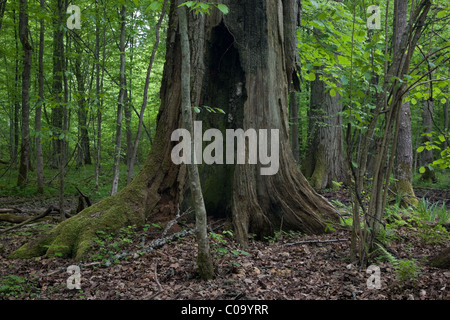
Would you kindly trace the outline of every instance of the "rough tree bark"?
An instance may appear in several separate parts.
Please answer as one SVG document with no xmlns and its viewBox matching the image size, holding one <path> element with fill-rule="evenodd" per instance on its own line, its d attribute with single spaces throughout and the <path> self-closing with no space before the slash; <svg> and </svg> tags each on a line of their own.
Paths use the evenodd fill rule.
<svg viewBox="0 0 450 320">
<path fill-rule="evenodd" d="M 310 137 L 308 151 L 308 157 L 304 167 L 309 169 L 305 172 L 306 176 L 310 177 L 310 182 L 313 187 L 317 189 L 328 188 L 333 187 L 332 181 L 341 182 L 346 182 L 347 178 L 347 171 L 344 154 L 342 127 L 342 117 L 340 114 L 343 106 L 339 103 L 340 97 L 338 93 L 333 97 L 326 90 L 324 82 L 318 74 L 316 78 L 311 84 L 311 95 L 310 108 L 311 112 Z"/>
<path fill-rule="evenodd" d="M 394 172 L 397 180 L 395 185 L 396 193 L 400 196 L 404 197 L 400 203 L 404 206 L 415 206 L 419 203 L 415 196 L 412 184 L 413 152 L 412 147 L 411 114 L 409 102 L 399 102 L 401 105 L 400 116 L 398 126 L 399 126 L 395 168 Z M 402 36 L 405 31 L 407 24 L 408 2 L 407 0 L 400 0 L 395 2 L 394 29 L 394 55 L 400 55 L 399 49 Z"/>
<path fill-rule="evenodd" d="M 88 105 L 86 99 L 85 80 L 83 76 L 81 67 L 82 63 L 81 55 L 81 51 L 78 47 L 77 54 L 77 61 L 75 64 L 75 75 L 77 82 L 77 87 L 78 109 L 77 111 L 78 115 L 78 149 L 76 161 L 76 166 L 79 167 L 87 164 L 91 164 L 90 145 L 87 123 L 88 111 Z"/>
<path fill-rule="evenodd" d="M 223 165 L 202 166 L 213 171 L 212 179 L 207 170 L 200 171 L 203 188 L 222 191 L 216 197 L 225 199 L 226 203 L 221 203 L 232 220 L 237 240 L 246 247 L 249 233 L 254 233 L 259 237 L 270 235 L 282 225 L 284 229 L 298 230 L 311 234 L 326 233 L 328 223 L 338 222 L 338 215 L 335 209 L 328 201 L 313 190 L 297 167 L 289 145 L 288 104 L 288 70 L 293 67 L 286 65 L 283 31 L 283 3 L 266 0 L 232 1 L 226 2 L 231 12 L 224 17 L 217 9 L 207 16 L 190 15 L 188 20 L 191 51 L 191 101 L 194 106 L 206 105 L 220 107 L 226 112 L 228 116 L 216 117 L 211 126 L 222 129 L 229 128 L 279 129 L 279 171 L 274 175 L 260 175 L 261 164 Z M 181 127 L 181 55 L 176 4 L 172 2 L 169 17 L 166 58 L 161 90 L 161 104 L 158 116 L 155 139 L 146 163 L 130 184 L 116 194 L 95 204 L 62 223 L 43 238 L 26 244 L 15 252 L 11 257 L 30 257 L 44 254 L 51 256 L 57 252 L 63 256 L 80 259 L 87 254 L 96 231 L 104 229 L 117 232 L 121 226 L 133 224 L 141 225 L 147 221 L 168 221 L 176 215 L 185 191 L 186 165 L 175 165 L 171 158 L 172 148 L 177 144 L 171 141 L 172 132 Z M 215 193 L 203 193 L 209 214 L 214 214 L 214 201 L 208 202 Z"/>
</svg>

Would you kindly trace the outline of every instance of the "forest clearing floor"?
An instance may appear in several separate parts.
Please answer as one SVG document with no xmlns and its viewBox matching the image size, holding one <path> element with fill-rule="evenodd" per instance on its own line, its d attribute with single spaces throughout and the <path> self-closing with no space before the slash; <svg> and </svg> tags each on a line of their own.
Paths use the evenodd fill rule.
<svg viewBox="0 0 450 320">
<path fill-rule="evenodd" d="M 133 227 L 125 228 L 118 234 L 100 233 L 94 246 L 95 252 L 88 261 L 78 263 L 67 259 L 43 257 L 25 260 L 13 260 L 7 258 L 10 253 L 57 223 L 51 220 L 30 225 L 0 235 L 0 300 L 188 300 L 378 300 L 450 300 L 450 270 L 430 267 L 427 262 L 429 258 L 449 246 L 449 238 L 427 243 L 412 227 L 399 227 L 391 238 L 387 247 L 396 258 L 403 261 L 413 261 L 418 268 L 412 277 L 401 279 L 394 264 L 385 258 L 373 262 L 380 270 L 381 289 L 370 289 L 368 285 L 369 273 L 350 262 L 350 230 L 346 227 L 322 236 L 310 236 L 295 232 L 280 232 L 264 241 L 250 240 L 247 250 L 240 250 L 233 240 L 231 230 L 224 221 L 208 221 L 222 226 L 211 232 L 211 249 L 214 259 L 216 279 L 206 282 L 199 279 L 196 266 L 196 242 L 193 234 L 169 242 L 148 253 L 138 254 L 139 247 L 160 237 L 164 227 L 155 223 L 139 229 Z M 44 211 L 55 199 L 33 199 L 28 201 L 8 198 L 0 198 L 0 207 L 13 206 L 24 211 Z M 75 264 L 80 266 L 80 289 L 68 289 L 67 281 L 71 274 L 66 269 Z M 345 202 L 345 194 L 330 193 L 325 195 Z M 130 253 L 125 259 L 114 260 L 112 255 L 124 252 Z M 188 229 L 194 226 L 192 219 L 187 219 L 183 227 Z M 0 227 L 5 227 L 13 224 L 1 222 Z M 72 204 L 76 206 L 76 199 L 72 199 Z"/>
</svg>

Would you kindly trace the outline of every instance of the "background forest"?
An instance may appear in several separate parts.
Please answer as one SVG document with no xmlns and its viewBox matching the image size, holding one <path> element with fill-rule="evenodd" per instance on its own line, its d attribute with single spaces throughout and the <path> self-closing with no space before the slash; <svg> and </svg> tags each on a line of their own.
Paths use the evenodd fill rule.
<svg viewBox="0 0 450 320">
<path fill-rule="evenodd" d="M 414 17 L 414 10 L 427 1 L 300 0 L 300 22 L 296 29 L 298 52 L 298 83 L 294 80 L 289 95 L 289 120 L 291 149 L 298 166 L 313 188 L 329 200 L 339 212 L 341 225 L 329 229 L 352 239 L 350 246 L 340 243 L 328 245 L 329 238 L 303 238 L 302 234 L 279 231 L 266 239 L 275 248 L 256 242 L 246 251 L 234 247 L 233 232 L 230 228 L 212 232 L 210 238 L 212 250 L 222 269 L 240 279 L 248 279 L 246 286 L 260 285 L 261 289 L 247 298 L 305 298 L 294 292 L 292 282 L 278 295 L 265 289 L 283 286 L 279 284 L 300 277 L 286 265 L 272 265 L 261 257 L 278 253 L 289 260 L 308 248 L 303 245 L 293 251 L 277 251 L 281 245 L 296 241 L 317 241 L 320 245 L 311 249 L 315 258 L 352 258 L 343 265 L 362 259 L 364 248 L 356 240 L 361 232 L 360 213 L 382 212 L 383 227 L 378 238 L 386 246 L 378 246 L 400 285 L 376 296 L 362 294 L 362 298 L 448 298 L 448 275 L 431 276 L 435 269 L 431 269 L 420 285 L 419 270 L 425 270 L 422 262 L 404 252 L 417 250 L 406 245 L 404 238 L 420 242 L 417 252 L 423 259 L 444 251 L 444 269 L 449 264 L 450 180 L 449 92 L 450 82 L 450 0 L 434 0 L 423 18 L 420 34 L 410 33 L 415 50 L 406 50 L 402 38 Z M 153 145 L 161 100 L 160 92 L 166 53 L 166 36 L 168 28 L 168 0 L 97 0 L 93 1 L 41 0 L 0 0 L 0 211 L 5 214 L 28 215 L 45 211 L 50 204 L 61 219 L 66 219 L 88 206 L 120 191 L 139 173 Z M 108 268 L 113 260 L 106 257 L 140 241 L 142 234 L 131 227 L 114 234 L 98 234 L 95 260 Z M 26 298 L 53 297 L 48 293 L 43 294 L 25 274 L 2 272 L 0 297 Z M 4 257 L 24 242 L 22 237 L 31 237 L 40 231 L 35 225 L 27 225 L 28 234 L 13 232 L 0 234 L 0 251 Z M 192 275 L 177 259 L 158 262 L 176 274 L 161 276 L 163 286 L 177 278 L 189 287 Z M 312 284 L 304 289 L 314 298 L 353 298 L 361 292 L 356 289 L 325 291 L 319 284 L 315 290 Z M 216 3 L 189 1 L 186 6 L 210 14 L 214 9 L 228 14 L 227 0 Z M 174 292 L 162 290 L 155 271 L 156 284 L 152 290 L 165 298 L 191 297 L 196 290 Z M 231 294 L 226 285 L 218 284 L 210 288 L 218 298 L 236 297 L 246 290 L 237 286 Z M 94 292 L 103 291 L 97 286 L 90 293 L 93 298 L 140 297 L 141 290 L 121 296 L 113 291 L 95 296 Z M 265 263 L 269 274 L 282 280 L 278 282 L 263 278 L 264 268 L 248 258 L 253 249 L 256 257 Z M 81 27 L 71 25 L 73 12 L 66 12 L 70 4 L 80 7 Z M 396 63 L 396 57 L 405 52 L 408 67 L 392 73 L 390 67 Z M 195 245 L 186 241 L 174 247 L 162 247 L 168 252 L 172 250 L 188 261 L 181 248 Z M 162 233 L 164 226 L 154 221 L 139 232 Z M 55 289 L 56 297 L 84 299 L 88 293 L 62 293 Z M 349 272 L 336 278 L 358 277 L 365 286 L 364 275 Z M 397 108 L 387 103 L 380 108 L 380 99 L 400 101 Z M 156 271 L 158 263 L 146 261 L 143 265 Z M 4 229 L 16 225 L 13 221 L 1 222 Z M 117 264 L 117 272 L 125 271 L 125 264 Z M 309 271 L 324 277 L 316 266 Z M 5 258 L 0 267 L 6 269 L 10 262 Z M 53 220 L 45 220 L 45 225 L 58 224 Z M 378 204 L 369 200 L 379 198 L 383 205 Z M 329 266 L 332 273 L 340 268 Z M 379 159 L 380 149 L 386 157 Z"/>
</svg>

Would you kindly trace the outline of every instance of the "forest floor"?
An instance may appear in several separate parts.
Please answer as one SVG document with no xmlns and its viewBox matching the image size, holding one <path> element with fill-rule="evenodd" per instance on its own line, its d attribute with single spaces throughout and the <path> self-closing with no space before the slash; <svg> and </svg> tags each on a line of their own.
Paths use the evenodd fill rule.
<svg viewBox="0 0 450 320">
<path fill-rule="evenodd" d="M 96 253 L 87 261 L 80 263 L 65 259 L 43 257 L 25 260 L 13 260 L 7 258 L 10 253 L 29 240 L 38 236 L 58 222 L 50 220 L 29 225 L 0 235 L 0 300 L 145 300 L 149 299 L 168 300 L 234 300 L 407 300 L 450 300 L 450 270 L 430 267 L 427 262 L 429 258 L 450 245 L 448 238 L 424 242 L 424 237 L 411 225 L 399 226 L 391 236 L 387 248 L 398 261 L 413 262 L 402 272 L 408 276 L 402 279 L 399 266 L 387 259 L 377 259 L 372 263 L 380 268 L 380 289 L 368 288 L 369 273 L 349 261 L 350 230 L 344 227 L 328 234 L 319 236 L 309 236 L 296 232 L 281 232 L 262 241 L 251 240 L 246 250 L 240 250 L 231 237 L 230 228 L 220 220 L 210 221 L 213 225 L 221 225 L 211 233 L 211 248 L 214 257 L 215 279 L 207 282 L 199 280 L 196 268 L 196 242 L 192 234 L 167 243 L 148 253 L 137 254 L 139 246 L 148 244 L 154 239 L 161 237 L 163 227 L 155 223 L 143 229 L 125 228 L 118 234 L 100 234 L 94 247 Z M 0 197 L 0 207 L 14 206 L 26 213 L 43 211 L 51 204 L 57 204 L 57 199 L 24 199 Z M 68 289 L 67 282 L 70 275 L 66 269 L 75 263 L 80 266 L 80 289 Z M 331 192 L 323 195 L 344 203 L 348 201 L 346 194 L 341 192 Z M 112 254 L 129 252 L 126 258 L 118 260 L 111 259 Z M 193 221 L 186 220 L 183 226 L 188 229 L 193 227 Z M 435 197 L 447 197 L 447 195 L 435 191 Z M 0 227 L 11 226 L 6 223 L 0 223 Z M 76 206 L 76 200 L 72 199 L 72 205 Z"/>
</svg>

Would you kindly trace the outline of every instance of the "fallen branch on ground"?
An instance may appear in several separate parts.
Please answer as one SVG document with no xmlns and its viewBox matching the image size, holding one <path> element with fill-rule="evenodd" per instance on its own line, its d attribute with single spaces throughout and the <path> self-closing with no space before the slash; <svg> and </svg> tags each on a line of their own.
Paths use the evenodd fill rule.
<svg viewBox="0 0 450 320">
<path fill-rule="evenodd" d="M 305 244 L 322 243 L 339 242 L 349 241 L 349 239 L 332 239 L 328 240 L 307 240 L 290 243 L 281 244 L 281 246 L 289 246 L 301 244 Z"/>
<path fill-rule="evenodd" d="M 46 211 L 39 215 L 28 219 L 20 223 L 19 224 L 3 230 L 0 230 L 0 234 L 11 231 L 11 230 L 19 228 L 26 224 L 43 218 L 50 214 L 50 213 L 54 211 L 58 211 L 60 210 L 52 206 L 50 206 Z"/>
<path fill-rule="evenodd" d="M 22 211 L 20 209 L 14 208 L 0 208 L 0 214 L 13 213 L 21 213 Z"/>
</svg>

